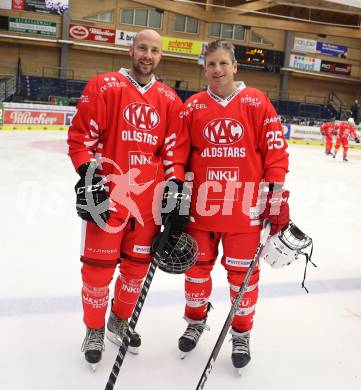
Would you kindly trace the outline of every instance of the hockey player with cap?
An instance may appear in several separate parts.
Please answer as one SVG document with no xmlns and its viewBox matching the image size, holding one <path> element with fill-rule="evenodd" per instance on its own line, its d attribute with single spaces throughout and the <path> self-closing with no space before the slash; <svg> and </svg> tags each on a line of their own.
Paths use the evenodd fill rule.
<svg viewBox="0 0 361 390">
<path fill-rule="evenodd" d="M 262 221 L 266 218 L 270 220 L 272 236 L 286 228 L 289 222 L 288 191 L 282 189 L 288 167 L 287 146 L 278 116 L 267 96 L 260 91 L 234 80 L 237 69 L 233 46 L 221 41 L 214 41 L 207 45 L 205 53 L 205 75 L 208 81 L 208 90 L 192 96 L 184 104 L 180 114 L 180 125 L 189 133 L 190 153 L 189 170 L 194 173 L 191 212 L 194 222 L 187 225 L 186 231 L 197 240 L 199 248 L 199 255 L 196 263 L 186 272 L 185 281 L 186 306 L 184 318 L 188 324 L 184 333 L 179 340 L 179 348 L 184 355 L 194 349 L 204 330 L 209 328 L 206 322 L 211 305 L 209 301 L 212 288 L 211 272 L 218 254 L 218 245 L 222 241 L 223 248 L 222 264 L 227 272 L 231 302 L 235 298 L 259 243 Z M 232 323 L 232 363 L 237 368 L 245 367 L 250 360 L 249 340 L 258 294 L 259 269 L 257 267 L 251 278 L 244 297 L 239 306 Z"/>
<path fill-rule="evenodd" d="M 356 143 L 360 143 L 360 139 L 356 134 L 356 126 L 353 118 L 351 116 L 346 122 L 342 122 L 338 125 L 337 132 L 335 148 L 333 158 L 336 158 L 337 152 L 342 144 L 343 150 L 343 161 L 347 162 L 348 160 L 347 155 L 349 147 L 349 137 L 352 137 Z"/>
<path fill-rule="evenodd" d="M 159 229 L 153 218 L 153 203 L 154 191 L 158 183 L 171 177 L 184 181 L 184 136 L 171 125 L 182 103 L 173 90 L 155 79 L 153 72 L 161 58 L 162 43 L 159 34 L 153 30 L 143 30 L 136 35 L 129 51 L 131 62 L 130 71 L 122 69 L 116 72 L 99 75 L 90 80 L 82 95 L 70 127 L 68 136 L 69 154 L 80 178 L 75 187 L 77 198 L 77 213 L 83 219 L 81 248 L 82 276 L 82 298 L 86 335 L 82 348 L 87 362 L 94 366 L 100 361 L 104 347 L 105 317 L 108 304 L 109 286 L 118 263 L 120 274 L 115 283 L 114 297 L 107 325 L 107 337 L 119 345 L 128 327 L 128 320 L 132 313 L 151 259 L 151 245 Z M 140 335 L 133 331 L 130 340 L 129 351 L 136 353 L 141 343 Z"/>
</svg>

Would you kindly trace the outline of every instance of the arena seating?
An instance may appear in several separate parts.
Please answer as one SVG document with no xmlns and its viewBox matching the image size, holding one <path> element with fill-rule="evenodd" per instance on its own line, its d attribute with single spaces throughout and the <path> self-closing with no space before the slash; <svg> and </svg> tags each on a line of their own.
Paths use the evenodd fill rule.
<svg viewBox="0 0 361 390">
<path fill-rule="evenodd" d="M 86 84 L 86 81 L 78 80 L 72 80 L 60 78 L 47 77 L 25 76 L 21 76 L 21 84 L 22 86 L 21 91 L 24 98 L 27 99 L 39 101 L 48 101 L 50 96 L 62 96 L 76 99 L 80 97 L 83 90 Z"/>
<path fill-rule="evenodd" d="M 322 104 L 313 104 L 293 101 L 283 100 L 273 100 L 272 102 L 277 111 L 279 115 L 282 115 L 290 117 L 304 117 L 316 119 L 329 119 L 334 118 L 339 119 L 339 113 L 329 104 L 324 105 Z"/>
<path fill-rule="evenodd" d="M 16 92 L 16 77 L 11 75 L 0 75 L 0 102 L 5 101 L 10 101 L 15 94 Z"/>
</svg>

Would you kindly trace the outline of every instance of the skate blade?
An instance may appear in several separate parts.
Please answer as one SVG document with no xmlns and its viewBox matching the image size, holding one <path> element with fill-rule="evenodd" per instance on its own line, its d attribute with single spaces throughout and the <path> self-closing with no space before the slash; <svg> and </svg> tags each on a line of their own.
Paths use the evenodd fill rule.
<svg viewBox="0 0 361 390">
<path fill-rule="evenodd" d="M 183 360 L 188 356 L 189 352 L 186 352 L 180 351 L 180 359 Z"/>
<path fill-rule="evenodd" d="M 244 375 L 248 368 L 248 364 L 244 365 L 246 366 L 240 367 L 234 367 L 233 365 L 236 375 L 237 376 L 241 377 L 240 376 Z"/>
<path fill-rule="evenodd" d="M 88 363 L 89 368 L 92 373 L 93 373 L 95 372 L 97 367 L 97 363 Z"/>
<path fill-rule="evenodd" d="M 122 342 L 122 338 L 121 338 L 114 333 L 108 331 L 106 336 L 109 341 L 110 341 L 119 347 L 121 346 Z M 130 346 L 129 344 L 128 349 L 128 351 L 133 354 L 135 355 L 139 354 L 139 347 Z"/>
<path fill-rule="evenodd" d="M 122 338 L 121 338 L 117 335 L 116 334 L 109 331 L 108 331 L 106 335 L 107 339 L 118 346 L 120 346 L 122 343 Z"/>
<path fill-rule="evenodd" d="M 129 345 L 128 347 L 128 351 L 133 354 L 136 355 L 140 354 L 139 353 L 139 347 L 134 347 Z"/>
</svg>

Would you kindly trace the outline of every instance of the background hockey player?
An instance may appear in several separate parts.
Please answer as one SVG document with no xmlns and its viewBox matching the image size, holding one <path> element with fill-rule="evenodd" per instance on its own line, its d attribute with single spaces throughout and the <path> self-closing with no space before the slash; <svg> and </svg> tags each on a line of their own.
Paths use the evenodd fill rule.
<svg viewBox="0 0 361 390">
<path fill-rule="evenodd" d="M 194 185 L 192 197 L 191 214 L 194 218 L 195 223 L 188 223 L 187 232 L 193 236 L 198 243 L 200 253 L 196 264 L 186 272 L 185 283 L 186 304 L 185 309 L 185 319 L 188 323 L 187 329 L 179 340 L 179 347 L 183 354 L 193 350 L 206 326 L 208 312 L 211 306 L 209 300 L 212 288 L 211 272 L 218 254 L 218 245 L 222 240 L 223 250 L 222 264 L 227 271 L 231 300 L 234 300 L 259 243 L 259 236 L 262 219 L 270 218 L 272 226 L 271 234 L 275 234 L 289 224 L 288 192 L 282 189 L 288 167 L 287 146 L 280 121 L 267 96 L 257 89 L 246 87 L 244 83 L 234 81 L 237 68 L 233 46 L 221 41 L 215 41 L 208 44 L 205 53 L 205 74 L 209 85 L 208 90 L 194 95 L 184 103 L 180 116 L 183 126 L 189 132 L 191 150 L 189 168 L 194 174 Z M 232 322 L 232 362 L 237 369 L 245 366 L 250 361 L 249 338 L 256 306 L 258 291 L 259 270 L 257 268 L 252 276 L 244 297 Z M 257 203 L 258 194 L 263 180 L 269 183 L 269 191 L 262 193 L 261 200 Z"/>
<path fill-rule="evenodd" d="M 337 130 L 336 140 L 334 153 L 332 158 L 336 158 L 337 152 L 342 144 L 343 150 L 343 159 L 346 163 L 348 160 L 347 155 L 349 147 L 349 137 L 351 137 L 358 143 L 360 143 L 360 139 L 356 134 L 356 128 L 355 123 L 353 118 L 349 118 L 347 122 L 342 122 L 338 125 Z"/>
<path fill-rule="evenodd" d="M 325 147 L 325 154 L 327 155 L 331 155 L 332 153 L 332 149 L 333 137 L 336 133 L 336 128 L 334 120 L 331 121 L 333 122 L 325 122 L 321 125 L 320 130 L 321 133 L 324 137 Z"/>
<path fill-rule="evenodd" d="M 69 153 L 75 168 L 81 177 L 76 186 L 78 215 L 83 219 L 81 251 L 82 271 L 82 298 L 86 335 L 83 345 L 86 360 L 94 365 L 100 361 L 104 346 L 105 316 L 108 304 L 109 286 L 120 258 L 120 275 L 116 280 L 111 312 L 107 325 L 107 336 L 114 342 L 119 343 L 128 326 L 128 319 L 131 315 L 151 258 L 150 250 L 153 239 L 159 230 L 152 217 L 152 206 L 154 187 L 170 175 L 183 181 L 184 169 L 177 159 L 178 150 L 182 149 L 182 140 L 172 127 L 171 122 L 181 105 L 181 101 L 172 89 L 154 79 L 153 71 L 160 61 L 162 44 L 159 34 L 152 30 L 143 30 L 137 34 L 129 51 L 132 63 L 129 72 L 125 69 L 97 76 L 90 80 L 83 93 L 69 131 Z M 133 332 L 130 342 L 129 351 L 136 352 L 141 343 L 140 336 Z M 90 161 L 95 158 L 97 170 Z M 163 163 L 167 166 L 164 172 Z"/>
</svg>

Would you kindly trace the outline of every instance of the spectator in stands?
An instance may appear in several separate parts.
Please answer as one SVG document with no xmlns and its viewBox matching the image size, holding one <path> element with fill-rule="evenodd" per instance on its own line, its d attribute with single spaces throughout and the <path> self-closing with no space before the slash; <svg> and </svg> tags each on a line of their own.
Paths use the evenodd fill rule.
<svg viewBox="0 0 361 390">
<path fill-rule="evenodd" d="M 358 101 L 358 99 L 355 99 L 354 103 L 352 104 L 350 110 L 351 108 L 351 116 L 354 120 L 356 125 L 358 125 L 360 121 L 360 105 Z"/>
</svg>

